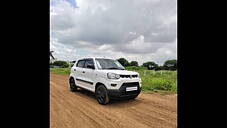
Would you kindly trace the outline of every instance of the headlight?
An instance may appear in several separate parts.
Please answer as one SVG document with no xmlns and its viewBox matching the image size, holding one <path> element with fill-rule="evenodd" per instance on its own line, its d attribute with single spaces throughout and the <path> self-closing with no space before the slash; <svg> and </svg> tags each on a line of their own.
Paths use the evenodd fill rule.
<svg viewBox="0 0 227 128">
<path fill-rule="evenodd" d="M 107 73 L 107 77 L 110 79 L 119 79 L 120 77 L 120 75 L 113 73 Z"/>
</svg>

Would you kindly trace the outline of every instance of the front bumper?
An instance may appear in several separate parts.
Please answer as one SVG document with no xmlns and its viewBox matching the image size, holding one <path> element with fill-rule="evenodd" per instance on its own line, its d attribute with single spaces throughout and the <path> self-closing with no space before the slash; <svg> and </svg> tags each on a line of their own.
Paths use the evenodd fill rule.
<svg viewBox="0 0 227 128">
<path fill-rule="evenodd" d="M 134 79 L 126 78 L 119 78 L 121 79 L 113 80 L 115 79 L 111 80 L 113 79 L 108 79 L 107 81 L 101 82 L 103 83 L 107 83 L 105 84 L 108 90 L 116 90 L 120 89 L 123 84 L 126 83 L 132 83 L 139 82 L 139 86 L 141 87 L 141 79 L 139 78 L 132 78 Z M 116 86 L 111 86 L 111 84 L 116 84 Z"/>
<path fill-rule="evenodd" d="M 132 83 L 126 83 L 122 84 L 120 88 L 118 89 L 108 89 L 108 93 L 110 98 L 113 99 L 126 99 L 130 98 L 135 97 L 140 94 L 141 90 L 141 87 L 139 86 L 139 82 L 134 82 Z M 138 89 L 134 91 L 126 91 L 126 88 L 129 87 L 135 87 L 136 85 Z"/>
</svg>

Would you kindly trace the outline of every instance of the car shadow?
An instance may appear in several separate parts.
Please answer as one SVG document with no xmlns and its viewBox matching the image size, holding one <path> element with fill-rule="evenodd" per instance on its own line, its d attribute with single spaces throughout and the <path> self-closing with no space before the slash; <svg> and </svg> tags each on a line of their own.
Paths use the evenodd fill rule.
<svg viewBox="0 0 227 128">
<path fill-rule="evenodd" d="M 80 89 L 76 92 L 81 94 L 84 95 L 85 95 L 91 98 L 96 100 L 95 94 L 92 92 L 84 89 L 78 88 Z"/>
<path fill-rule="evenodd" d="M 136 99 L 111 99 L 109 103 L 105 105 L 108 106 L 118 106 L 125 107 L 123 106 L 127 107 L 130 103 L 130 105 L 136 105 L 141 103 L 141 101 L 142 100 L 138 99 L 139 95 Z M 81 89 L 81 88 L 76 92 L 81 94 L 84 95 L 85 95 L 95 100 L 96 102 L 96 98 L 94 93 L 85 89 Z M 97 103 L 98 105 L 98 102 Z"/>
</svg>

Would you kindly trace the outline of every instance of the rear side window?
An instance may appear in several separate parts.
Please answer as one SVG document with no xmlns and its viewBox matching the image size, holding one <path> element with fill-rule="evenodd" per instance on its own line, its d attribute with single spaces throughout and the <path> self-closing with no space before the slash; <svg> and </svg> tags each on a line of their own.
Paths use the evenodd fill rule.
<svg viewBox="0 0 227 128">
<path fill-rule="evenodd" d="M 94 66 L 94 63 L 92 59 L 87 59 L 85 63 L 85 66 L 83 67 L 88 68 L 87 65 L 89 64 Z"/>
<path fill-rule="evenodd" d="M 76 66 L 77 67 L 79 67 L 83 68 L 85 63 L 85 60 L 79 60 Z"/>
</svg>

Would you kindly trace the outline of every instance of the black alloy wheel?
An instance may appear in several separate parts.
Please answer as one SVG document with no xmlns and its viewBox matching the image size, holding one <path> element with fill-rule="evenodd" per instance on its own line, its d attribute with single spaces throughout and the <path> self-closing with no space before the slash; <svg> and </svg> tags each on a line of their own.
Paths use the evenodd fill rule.
<svg viewBox="0 0 227 128">
<path fill-rule="evenodd" d="M 70 78 L 69 82 L 70 86 L 70 91 L 74 92 L 77 91 L 78 88 L 77 87 L 73 78 Z"/>
<path fill-rule="evenodd" d="M 101 85 L 97 87 L 95 94 L 96 94 L 96 98 L 99 104 L 105 105 L 105 104 L 109 103 L 109 98 L 107 90 L 104 85 Z"/>
</svg>

